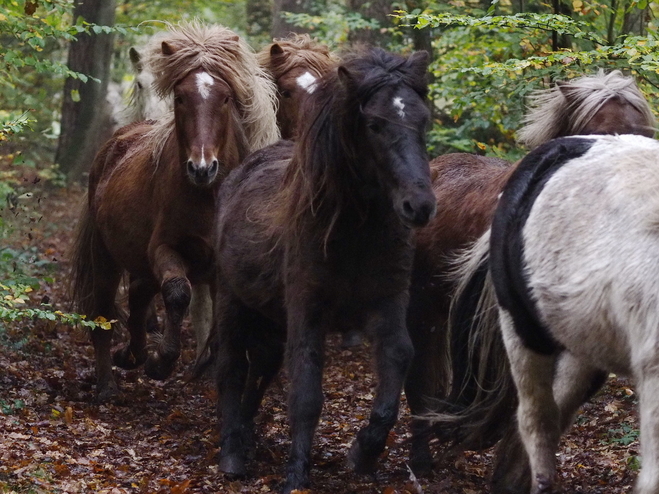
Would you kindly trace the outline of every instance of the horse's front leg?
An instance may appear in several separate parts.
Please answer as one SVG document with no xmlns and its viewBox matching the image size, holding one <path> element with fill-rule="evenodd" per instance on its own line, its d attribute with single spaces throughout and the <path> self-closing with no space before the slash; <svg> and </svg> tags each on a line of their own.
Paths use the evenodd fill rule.
<svg viewBox="0 0 659 494">
<path fill-rule="evenodd" d="M 163 244 L 155 248 L 151 257 L 151 262 L 156 279 L 160 282 L 161 292 L 166 310 L 166 319 L 164 332 L 157 345 L 155 351 L 149 355 L 145 365 L 145 371 L 148 376 L 154 379 L 163 380 L 170 376 L 180 353 L 181 344 L 180 339 L 180 328 L 191 298 L 191 284 L 187 277 L 187 265 L 179 253 L 167 245 Z"/>
<path fill-rule="evenodd" d="M 309 477 L 312 440 L 322 409 L 324 399 L 322 391 L 322 376 L 324 361 L 324 333 L 321 321 L 321 313 L 320 308 L 313 313 L 300 300 L 288 304 L 288 314 L 287 359 L 289 380 L 288 413 L 291 437 L 291 446 L 287 469 L 287 479 L 282 493 L 287 494 L 296 489 L 302 490 L 309 487 Z"/>
<path fill-rule="evenodd" d="M 375 397 L 368 425 L 360 430 L 349 452 L 348 463 L 357 473 L 371 473 L 375 468 L 378 456 L 384 450 L 388 434 L 398 418 L 401 392 L 406 375 L 414 354 L 413 346 L 407 331 L 405 321 L 407 305 L 407 294 L 403 294 L 385 300 L 375 308 L 376 323 L 375 332 L 375 349 L 378 383 Z"/>
</svg>

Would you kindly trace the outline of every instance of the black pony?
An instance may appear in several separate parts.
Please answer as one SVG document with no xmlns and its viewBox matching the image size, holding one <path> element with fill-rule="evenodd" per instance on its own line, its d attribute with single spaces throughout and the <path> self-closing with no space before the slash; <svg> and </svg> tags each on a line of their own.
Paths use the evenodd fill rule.
<svg viewBox="0 0 659 494">
<path fill-rule="evenodd" d="M 379 382 L 369 424 L 359 432 L 348 456 L 355 471 L 372 471 L 398 414 L 401 388 L 414 351 L 405 324 L 413 251 L 412 228 L 425 225 L 435 214 L 435 198 L 431 189 L 424 137 L 430 114 L 425 104 L 428 55 L 423 51 L 405 58 L 377 49 L 345 58 L 344 63 L 318 81 L 303 106 L 299 139 L 295 144 L 284 141 L 255 153 L 225 181 L 220 192 L 215 253 L 219 269 L 213 350 L 217 357 L 218 410 L 222 417 L 220 470 L 233 475 L 244 475 L 246 450 L 253 430 L 253 419 L 268 385 L 281 367 L 285 349 L 290 383 L 288 409 L 292 440 L 284 493 L 308 487 L 312 438 L 323 406 L 322 379 L 325 334 L 329 331 L 368 327 L 373 334 Z"/>
</svg>

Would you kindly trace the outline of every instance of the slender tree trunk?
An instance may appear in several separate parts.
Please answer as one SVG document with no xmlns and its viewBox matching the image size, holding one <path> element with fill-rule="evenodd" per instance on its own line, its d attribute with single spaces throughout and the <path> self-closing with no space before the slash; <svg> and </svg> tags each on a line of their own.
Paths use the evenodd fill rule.
<svg viewBox="0 0 659 494">
<path fill-rule="evenodd" d="M 380 26 L 380 30 L 366 29 L 360 29 L 351 32 L 349 36 L 350 42 L 364 43 L 375 46 L 379 46 L 386 48 L 391 41 L 391 35 L 384 29 L 392 26 L 391 17 L 389 16 L 394 10 L 391 0 L 347 0 L 348 9 L 360 13 L 364 18 L 376 20 Z"/>
<path fill-rule="evenodd" d="M 111 127 L 110 113 L 106 99 L 107 86 L 110 78 L 110 64 L 112 55 L 114 36 L 110 34 L 81 35 L 69 46 L 68 65 L 70 69 L 101 80 L 100 84 L 91 80 L 84 83 L 77 79 L 68 78 L 65 83 L 62 108 L 61 131 L 55 160 L 70 180 L 79 180 L 88 169 L 100 145 L 108 138 Z M 113 26 L 115 18 L 115 0 L 76 0 L 74 11 L 74 19 L 81 17 L 87 21 L 98 25 Z M 76 91 L 79 96 L 79 101 L 74 101 L 73 95 Z"/>
<path fill-rule="evenodd" d="M 630 4 L 633 2 L 626 2 L 624 12 L 623 25 L 620 34 L 624 35 L 627 34 L 631 34 L 641 36 L 645 33 L 646 21 L 646 13 L 649 8 L 641 9 Z"/>
<path fill-rule="evenodd" d="M 567 35 L 559 35 L 556 31 L 552 31 L 552 47 L 553 51 L 557 51 L 563 48 L 569 48 L 571 45 L 571 38 Z M 560 0 L 552 0 L 553 14 L 561 14 L 570 17 L 572 13 L 570 9 L 565 3 Z"/>
<path fill-rule="evenodd" d="M 312 4 L 311 0 L 274 0 L 273 6 L 271 34 L 273 38 L 282 38 L 287 36 L 291 33 L 304 33 L 309 31 L 306 29 L 292 25 L 284 20 L 281 16 L 282 12 L 303 13 L 312 13 Z"/>
</svg>

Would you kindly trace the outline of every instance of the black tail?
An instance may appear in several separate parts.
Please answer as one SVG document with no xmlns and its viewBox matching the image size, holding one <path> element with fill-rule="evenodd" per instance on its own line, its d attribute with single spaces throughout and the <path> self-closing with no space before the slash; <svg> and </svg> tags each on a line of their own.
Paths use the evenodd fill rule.
<svg viewBox="0 0 659 494">
<path fill-rule="evenodd" d="M 434 422 L 434 431 L 442 440 L 452 444 L 455 449 L 484 449 L 496 443 L 514 422 L 514 415 L 517 405 L 516 392 L 499 327 L 498 314 L 494 289 L 489 272 L 488 252 L 489 248 L 489 231 L 477 242 L 460 262 L 460 282 L 451 309 L 449 324 L 451 351 L 452 379 L 451 387 L 441 412 L 430 419 Z"/>
</svg>

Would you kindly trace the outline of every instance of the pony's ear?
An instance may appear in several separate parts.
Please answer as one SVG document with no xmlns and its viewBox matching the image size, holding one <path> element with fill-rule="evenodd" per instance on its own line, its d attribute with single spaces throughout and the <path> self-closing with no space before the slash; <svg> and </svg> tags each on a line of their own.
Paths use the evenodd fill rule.
<svg viewBox="0 0 659 494">
<path fill-rule="evenodd" d="M 430 54 L 426 51 L 418 51 L 410 55 L 408 59 L 408 63 L 418 72 L 420 76 L 424 76 L 428 69 L 428 66 L 430 62 Z"/>
<path fill-rule="evenodd" d="M 161 44 L 161 48 L 162 54 L 166 55 L 167 56 L 173 55 L 177 50 L 177 48 L 173 45 L 172 44 L 165 41 L 164 40 Z"/>
<path fill-rule="evenodd" d="M 355 81 L 355 76 L 344 66 L 342 65 L 338 67 L 338 75 L 339 79 L 344 86 L 349 87 L 353 85 Z"/>
<path fill-rule="evenodd" d="M 564 98 L 565 98 L 570 105 L 576 100 L 575 95 L 576 92 L 574 87 L 570 83 L 569 81 L 557 81 L 556 84 Z"/>
<path fill-rule="evenodd" d="M 130 47 L 129 52 L 129 56 L 130 60 L 135 72 L 139 73 L 143 70 L 143 66 L 140 53 L 133 47 Z"/>
<path fill-rule="evenodd" d="M 275 43 L 271 46 L 270 51 L 270 55 L 273 57 L 277 56 L 282 55 L 284 54 L 284 50 L 282 48 L 278 43 Z"/>
</svg>

